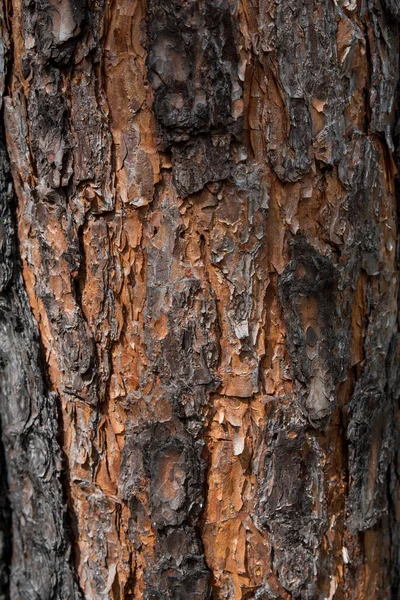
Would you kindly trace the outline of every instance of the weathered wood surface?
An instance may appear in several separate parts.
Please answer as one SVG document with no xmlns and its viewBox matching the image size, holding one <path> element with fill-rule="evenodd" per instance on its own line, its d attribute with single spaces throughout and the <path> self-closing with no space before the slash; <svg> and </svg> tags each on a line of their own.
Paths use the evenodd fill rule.
<svg viewBox="0 0 400 600">
<path fill-rule="evenodd" d="M 0 82 L 3 124 L 0 181 L 0 329 L 2 446 L 0 453 L 0 598 L 15 600 L 118 599 L 261 599 L 397 600 L 399 592 L 399 400 L 400 392 L 396 186 L 400 126 L 396 128 L 400 6 L 397 0 L 279 0 L 198 0 L 1 0 Z"/>
</svg>

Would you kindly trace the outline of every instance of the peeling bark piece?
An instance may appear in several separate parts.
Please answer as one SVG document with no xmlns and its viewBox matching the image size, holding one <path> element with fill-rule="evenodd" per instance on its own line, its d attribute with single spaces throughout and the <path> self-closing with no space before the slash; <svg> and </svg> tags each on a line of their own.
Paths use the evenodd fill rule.
<svg viewBox="0 0 400 600">
<path fill-rule="evenodd" d="M 60 73 L 58 69 L 45 69 L 38 74 L 38 78 L 35 82 L 27 109 L 33 122 L 32 135 L 32 148 L 34 153 L 37 173 L 43 197 L 49 196 L 50 201 L 64 203 L 64 193 L 52 194 L 52 190 L 67 186 L 72 175 L 72 162 L 71 147 L 72 143 L 68 130 L 68 112 L 65 100 L 59 93 L 60 79 Z"/>
<path fill-rule="evenodd" d="M 394 457 L 399 434 L 396 425 L 396 406 L 400 397 L 399 348 L 399 336 L 395 335 L 387 348 L 387 353 L 381 357 L 381 366 L 375 380 L 371 379 L 367 373 L 359 382 L 349 404 L 344 408 L 347 422 L 346 433 L 350 445 L 349 466 L 351 481 L 349 500 L 350 517 L 349 522 L 353 531 L 364 531 L 376 525 L 391 508 L 387 492 L 390 474 L 390 466 Z"/>
<path fill-rule="evenodd" d="M 351 487 L 349 496 L 350 526 L 353 532 L 364 531 L 376 525 L 388 508 L 387 488 L 388 482 L 388 469 L 392 455 L 394 440 L 394 420 L 395 416 L 394 407 L 390 397 L 388 398 L 383 389 L 379 384 L 371 382 L 363 385 L 361 381 L 346 409 L 348 421 L 346 432 L 350 445 L 349 463 L 351 480 Z"/>
<path fill-rule="evenodd" d="M 287 400 L 278 401 L 270 399 L 266 407 L 268 427 L 265 431 L 265 453 L 258 467 L 254 464 L 259 479 L 258 492 L 257 516 L 261 524 L 271 532 L 274 551 L 273 567 L 278 571 L 281 585 L 296 598 L 316 598 L 316 589 L 313 580 L 313 573 L 320 556 L 322 538 L 327 526 L 326 508 L 322 502 L 323 484 L 320 469 L 321 452 L 316 435 L 308 426 L 307 422 Z"/>
<path fill-rule="evenodd" d="M 193 142 L 189 142 L 185 144 L 174 145 L 172 149 L 173 162 L 174 166 L 173 173 L 175 186 L 180 196 L 184 198 L 191 194 L 201 190 L 209 182 L 213 182 L 229 178 L 231 167 L 229 161 L 229 154 L 230 136 L 215 136 L 210 137 L 199 137 Z"/>
<path fill-rule="evenodd" d="M 149 80 L 155 91 L 154 111 L 164 139 L 164 146 L 168 147 L 173 142 L 187 141 L 192 133 L 210 132 L 211 128 L 226 127 L 231 120 L 231 103 L 232 87 L 236 74 L 237 56 L 233 30 L 234 26 L 230 11 L 229 3 L 225 0 L 220 0 L 216 3 L 210 0 L 201 3 L 191 0 L 183 4 L 176 0 L 161 1 L 157 0 L 150 0 L 147 11 L 149 44 L 148 51 Z"/>
<path fill-rule="evenodd" d="M 229 128 L 233 120 L 231 104 L 240 98 L 241 89 L 237 81 L 237 53 L 234 38 L 234 26 L 228 1 L 223 0 L 216 3 L 209 0 L 199 3 L 192 0 L 183 4 L 174 0 L 166 2 L 151 0 L 147 6 L 148 26 L 148 76 L 155 93 L 153 108 L 160 132 L 163 150 L 171 149 L 174 162 L 174 179 L 178 192 L 184 197 L 203 188 L 206 183 L 226 179 L 229 175 Z"/>
<path fill-rule="evenodd" d="M 342 91 L 338 102 L 338 91 L 341 87 L 335 43 L 335 38 L 337 27 L 337 17 L 334 5 L 326 0 L 317 4 L 298 0 L 290 3 L 279 3 L 273 23 L 274 27 L 273 45 L 279 69 L 271 71 L 271 77 L 277 80 L 280 94 L 286 96 L 285 111 L 281 111 L 278 119 L 270 118 L 265 135 L 269 155 L 274 171 L 283 182 L 296 182 L 311 170 L 314 158 L 332 166 L 340 160 L 344 153 L 344 124 L 343 113 L 345 102 Z M 312 117 L 312 109 L 316 100 L 320 108 L 321 118 L 316 122 Z M 270 66 L 269 56 L 265 63 Z M 266 106 L 267 111 L 273 110 L 270 106 Z"/>
<path fill-rule="evenodd" d="M 205 600 L 210 597 L 210 576 L 204 560 L 195 529 L 186 525 L 177 529 L 166 530 L 158 539 L 157 558 L 156 566 L 148 572 L 146 577 L 148 586 L 144 598 L 151 600 L 161 600 L 165 598 L 172 600 L 178 599 L 183 600 Z"/>
<path fill-rule="evenodd" d="M 130 502 L 132 509 L 132 527 L 131 536 L 136 539 L 137 528 L 143 520 L 143 513 L 145 509 L 140 501 L 143 477 L 147 476 L 150 481 L 150 497 L 149 516 L 156 536 L 156 556 L 147 566 L 145 574 L 146 586 L 144 598 L 153 599 L 163 599 L 190 598 L 194 600 L 204 600 L 209 597 L 209 573 L 204 560 L 201 541 L 196 530 L 196 525 L 204 503 L 203 491 L 204 477 L 204 464 L 199 455 L 201 448 L 185 430 L 181 422 L 172 420 L 167 423 L 145 428 L 139 432 L 132 432 L 127 439 L 123 453 L 120 481 L 123 496 Z"/>
<path fill-rule="evenodd" d="M 292 364 L 298 398 L 299 402 L 310 422 L 316 426 L 324 425 L 332 412 L 336 399 L 335 387 L 343 373 L 346 356 L 345 339 L 341 333 L 340 326 L 336 313 L 338 278 L 339 274 L 329 258 L 321 255 L 301 235 L 294 239 L 292 250 L 292 259 L 281 276 L 279 282 L 279 289 L 287 330 L 287 345 Z"/>
<path fill-rule="evenodd" d="M 150 479 L 150 497 L 153 525 L 158 531 L 166 527 L 180 525 L 189 517 L 191 509 L 196 511 L 196 503 L 193 494 L 199 483 L 197 459 L 193 456 L 192 446 L 190 442 L 185 444 L 178 438 L 168 437 L 164 439 L 159 436 L 164 434 L 159 426 L 154 433 L 159 442 L 153 450 L 150 443 L 149 448 L 151 453 L 148 468 Z"/>
<path fill-rule="evenodd" d="M 25 33 L 25 44 L 27 48 L 36 45 L 39 52 L 46 61 L 53 61 L 59 64 L 64 64 L 70 61 L 76 47 L 77 39 L 81 31 L 87 12 L 87 0 L 41 0 L 34 5 L 27 2 L 27 9 L 23 13 Z M 30 63 L 25 63 L 25 67 Z"/>
<path fill-rule="evenodd" d="M 396 95 L 396 88 L 398 80 L 399 66 L 399 54 L 392 49 L 399 47 L 399 35 L 398 24 L 392 16 L 398 16 L 399 7 L 395 10 L 394 3 L 388 2 L 382 3 L 378 0 L 368 0 L 370 19 L 368 40 L 370 45 L 372 67 L 370 100 L 371 106 L 371 127 L 373 131 L 378 132 L 384 135 L 388 147 L 392 152 L 394 148 L 392 136 L 394 121 L 393 103 Z M 390 15 L 384 10 L 382 4 L 389 9 Z M 393 11 L 398 14 L 393 15 Z"/>
</svg>

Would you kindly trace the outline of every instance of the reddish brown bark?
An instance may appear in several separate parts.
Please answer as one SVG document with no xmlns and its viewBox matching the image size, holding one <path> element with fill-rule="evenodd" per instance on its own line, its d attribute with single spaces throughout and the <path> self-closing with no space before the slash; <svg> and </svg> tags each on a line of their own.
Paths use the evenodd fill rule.
<svg viewBox="0 0 400 600">
<path fill-rule="evenodd" d="M 0 3 L 4 66 L 1 70 L 5 140 L 0 196 L 4 233 L 1 261 L 2 429 L 9 493 L 12 521 L 0 494 L 0 516 L 5 540 L 13 539 L 12 561 L 3 558 L 4 598 L 165 599 L 396 599 L 399 591 L 398 402 L 400 395 L 396 191 L 396 117 L 399 41 L 398 2 L 370 0 L 252 2 L 151 0 L 145 1 L 12 0 Z"/>
</svg>

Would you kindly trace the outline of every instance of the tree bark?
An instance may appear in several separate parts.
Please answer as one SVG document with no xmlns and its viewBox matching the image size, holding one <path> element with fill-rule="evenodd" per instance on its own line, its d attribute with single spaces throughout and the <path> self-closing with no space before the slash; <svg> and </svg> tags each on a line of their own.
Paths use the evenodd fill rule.
<svg viewBox="0 0 400 600">
<path fill-rule="evenodd" d="M 0 600 L 262 599 L 398 600 L 400 592 L 399 410 L 400 374 L 397 205 L 400 125 L 396 128 L 399 70 L 400 5 L 397 0 L 239 0 L 0 0 L 0 139 L 0 408 L 2 443 L 0 447 Z"/>
</svg>

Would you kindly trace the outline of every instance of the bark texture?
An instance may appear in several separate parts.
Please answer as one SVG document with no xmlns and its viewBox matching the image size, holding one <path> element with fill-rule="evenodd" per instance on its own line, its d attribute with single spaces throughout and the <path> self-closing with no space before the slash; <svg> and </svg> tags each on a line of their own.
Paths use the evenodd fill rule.
<svg viewBox="0 0 400 600">
<path fill-rule="evenodd" d="M 0 0 L 0 78 L 2 125 L 0 155 L 0 365 L 1 369 L 0 524 L 0 598 L 15 600 L 158 600 L 255 599 L 397 600 L 400 592 L 399 410 L 400 376 L 396 184 L 400 127 L 396 127 L 399 68 L 400 5 L 397 0 L 96 0 Z"/>
</svg>

